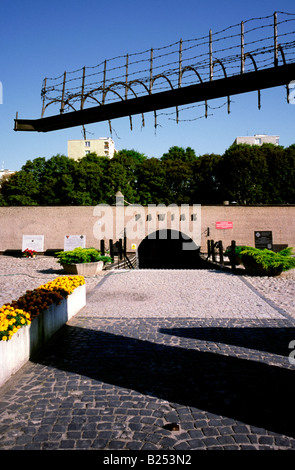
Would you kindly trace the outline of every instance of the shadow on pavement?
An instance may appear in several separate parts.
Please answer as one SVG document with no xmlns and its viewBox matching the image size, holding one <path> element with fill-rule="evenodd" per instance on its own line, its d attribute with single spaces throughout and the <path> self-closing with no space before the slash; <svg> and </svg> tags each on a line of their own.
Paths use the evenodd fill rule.
<svg viewBox="0 0 295 470">
<path fill-rule="evenodd" d="M 241 358 L 165 345 L 109 333 L 65 325 L 54 340 L 33 360 L 45 365 L 91 378 L 96 381 L 110 384 L 157 397 L 169 401 L 234 419 L 284 435 L 295 437 L 295 415 L 294 404 L 295 374 L 293 370 Z M 239 344 L 244 343 L 249 346 L 250 331 L 240 329 L 239 334 L 242 338 Z M 232 331 L 227 332 L 223 330 L 218 332 L 219 341 L 231 340 Z M 205 328 L 202 335 L 217 340 L 213 330 Z M 200 337 L 200 328 L 195 334 Z M 182 329 L 178 333 L 185 334 Z M 172 328 L 171 333 L 177 333 Z M 193 334 L 191 329 L 188 334 Z"/>
<path fill-rule="evenodd" d="M 282 356 L 288 356 L 291 351 L 288 347 L 290 341 L 295 340 L 295 328 L 275 328 L 256 326 L 252 327 L 228 327 L 224 328 L 220 327 L 202 327 L 160 328 L 161 333 L 203 341 L 210 342 L 219 343 L 241 347 L 253 350 L 266 352 Z M 252 320 L 253 325 L 256 321 Z M 261 321 L 258 322 L 261 326 Z"/>
</svg>

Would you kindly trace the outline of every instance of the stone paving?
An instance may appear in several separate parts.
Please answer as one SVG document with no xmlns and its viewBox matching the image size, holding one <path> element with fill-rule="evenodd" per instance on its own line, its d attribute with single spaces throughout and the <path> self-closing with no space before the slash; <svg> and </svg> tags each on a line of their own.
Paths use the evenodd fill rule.
<svg viewBox="0 0 295 470">
<path fill-rule="evenodd" d="M 289 342 L 295 339 L 295 322 L 286 305 L 284 309 L 254 289 L 253 283 L 243 277 L 215 270 L 143 270 L 113 271 L 100 278 L 90 279 L 86 306 L 59 331 L 57 335 L 0 390 L 0 450 L 111 450 L 180 451 L 213 450 L 295 450 L 294 404 L 295 374 L 289 359 Z M 44 276 L 55 274 L 49 270 Z"/>
</svg>

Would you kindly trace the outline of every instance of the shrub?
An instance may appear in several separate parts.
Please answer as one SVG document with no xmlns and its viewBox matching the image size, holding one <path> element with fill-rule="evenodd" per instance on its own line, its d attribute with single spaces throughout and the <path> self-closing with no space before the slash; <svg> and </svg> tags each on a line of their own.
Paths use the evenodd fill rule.
<svg viewBox="0 0 295 470">
<path fill-rule="evenodd" d="M 246 248 L 248 247 L 244 246 L 239 246 L 239 245 L 235 247 L 235 255 L 238 256 L 239 256 L 242 251 Z M 226 249 L 224 254 L 229 257 L 232 255 L 232 247 L 230 246 L 229 245 Z"/>
<path fill-rule="evenodd" d="M 256 264 L 258 269 L 265 271 L 265 274 L 272 275 L 295 268 L 295 258 L 293 255 L 293 248 L 291 247 L 284 249 L 277 253 L 267 249 L 263 249 L 263 250 L 251 247 L 245 247 L 239 254 L 245 267 L 248 268 L 254 267 L 254 263 Z"/>
<path fill-rule="evenodd" d="M 102 256 L 100 252 L 94 248 L 76 248 L 71 251 L 64 251 L 56 253 L 58 260 L 57 262 L 62 265 L 76 264 L 81 263 L 86 263 L 99 261 L 103 261 L 104 263 L 108 262 L 112 262 L 111 256 Z"/>
</svg>

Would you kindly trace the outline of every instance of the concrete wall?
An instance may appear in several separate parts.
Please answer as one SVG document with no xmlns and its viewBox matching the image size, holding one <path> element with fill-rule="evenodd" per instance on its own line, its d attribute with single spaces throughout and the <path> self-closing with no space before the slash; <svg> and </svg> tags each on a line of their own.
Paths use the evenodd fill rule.
<svg viewBox="0 0 295 470">
<path fill-rule="evenodd" d="M 119 207 L 115 206 L 53 207 L 0 207 L 0 253 L 9 250 L 22 250 L 22 235 L 44 235 L 44 250 L 64 250 L 64 236 L 69 235 L 86 235 L 86 246 L 99 248 L 101 239 L 109 240 L 123 238 L 125 226 L 127 230 L 127 251 L 134 251 L 142 239 L 153 231 L 163 228 L 177 228 L 177 223 L 181 232 L 185 233 L 201 246 L 202 251 L 207 251 L 207 239 L 222 240 L 224 246 L 230 245 L 232 239 L 238 244 L 255 245 L 254 231 L 272 230 L 274 244 L 287 244 L 295 247 L 295 206 L 206 206 L 154 207 L 131 206 Z M 216 222 L 232 222 L 232 229 L 216 229 Z M 179 221 L 183 214 L 185 219 L 183 223 Z M 159 220 L 158 214 L 163 216 L 164 220 Z M 174 211 L 175 217 L 171 217 Z"/>
</svg>

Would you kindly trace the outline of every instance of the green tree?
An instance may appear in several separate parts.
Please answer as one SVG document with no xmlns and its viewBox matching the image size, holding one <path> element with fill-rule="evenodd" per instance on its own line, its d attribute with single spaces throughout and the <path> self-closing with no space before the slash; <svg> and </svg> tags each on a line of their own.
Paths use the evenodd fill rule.
<svg viewBox="0 0 295 470">
<path fill-rule="evenodd" d="M 157 204 L 164 203 L 165 199 L 164 189 L 166 184 L 166 174 L 165 169 L 163 163 L 158 159 L 153 157 L 145 160 L 141 165 L 138 174 L 137 180 L 138 196 L 140 204 L 144 205 L 153 204 Z"/>
<path fill-rule="evenodd" d="M 196 159 L 197 158 L 195 152 L 192 148 L 188 147 L 185 149 L 182 147 L 174 146 L 169 148 L 168 152 L 163 154 L 161 158 L 162 161 L 170 160 L 174 161 L 179 160 L 183 162 L 189 163 L 193 163 Z"/>
<path fill-rule="evenodd" d="M 222 200 L 222 181 L 221 174 L 222 158 L 220 155 L 212 154 L 206 154 L 197 158 L 193 166 L 192 198 L 190 202 L 198 204 L 219 204 Z"/>
<path fill-rule="evenodd" d="M 95 154 L 88 154 L 87 156 L 79 160 L 72 173 L 72 177 L 74 182 L 74 185 L 72 197 L 76 205 L 94 205 L 106 202 L 108 189 L 105 182 L 105 176 L 109 159 L 106 157 L 99 157 Z"/>
<path fill-rule="evenodd" d="M 74 188 L 75 186 L 73 178 L 73 174 L 77 164 L 74 160 L 59 154 L 47 160 L 44 169 L 41 200 L 41 205 L 71 205 L 75 204 Z"/>
<path fill-rule="evenodd" d="M 1 189 L 2 199 L 3 205 L 14 206 L 25 206 L 38 205 L 40 189 L 39 184 L 34 178 L 32 174 L 28 173 L 23 170 L 20 170 L 12 175 L 3 182 Z"/>
<path fill-rule="evenodd" d="M 292 205 L 295 201 L 294 179 L 295 175 L 295 148 L 292 146 L 286 149 L 281 146 L 277 146 L 269 144 L 264 144 L 261 149 L 266 159 L 268 167 L 268 176 L 264 184 L 264 199 L 265 203 L 282 204 L 291 203 Z"/>
<path fill-rule="evenodd" d="M 193 166 L 197 159 L 194 150 L 189 147 L 185 149 L 182 147 L 174 146 L 169 148 L 168 152 L 163 154 L 161 160 L 165 174 L 165 183 L 163 189 L 164 204 L 186 204 L 190 202 L 192 196 Z"/>
<path fill-rule="evenodd" d="M 140 167 L 147 157 L 145 155 L 133 150 L 121 150 L 115 154 L 115 156 L 109 161 L 108 170 L 108 181 L 110 189 L 110 197 L 108 203 L 115 203 L 115 195 L 117 191 L 121 191 L 128 202 L 132 204 L 138 202 L 137 189 L 137 182 L 139 170 Z"/>
<path fill-rule="evenodd" d="M 225 151 L 223 159 L 221 172 L 222 182 L 222 192 L 224 200 L 234 201 L 240 204 L 258 204 L 264 202 L 264 184 L 268 176 L 268 170 L 266 158 L 261 151 L 261 147 L 244 144 L 235 144 Z"/>
</svg>

